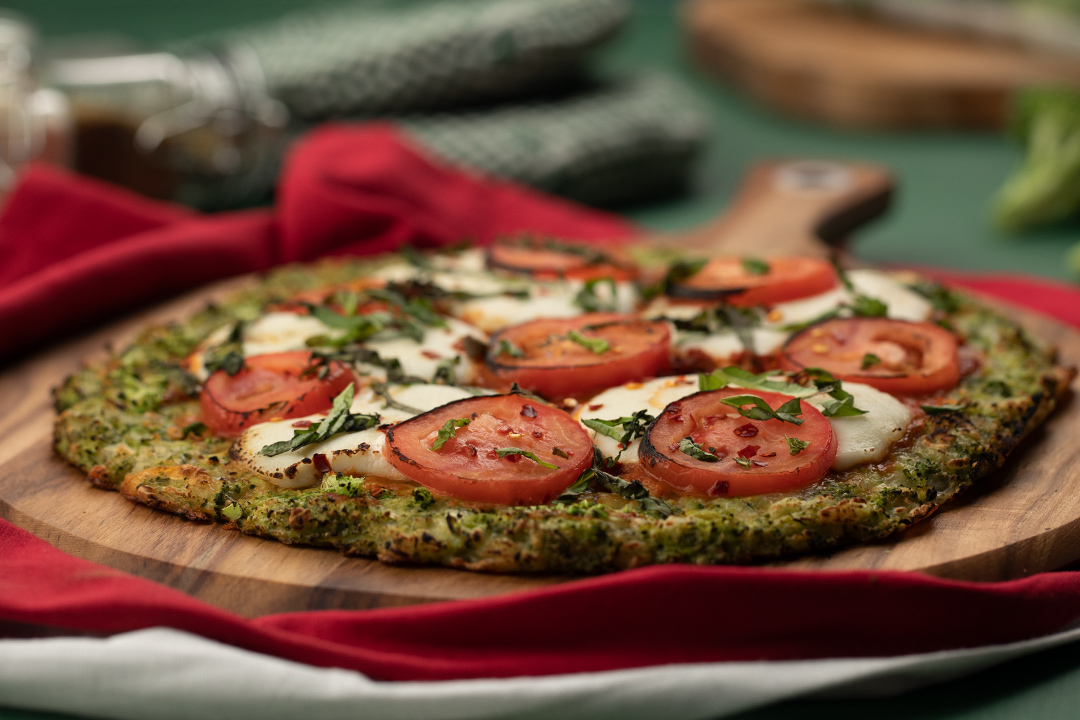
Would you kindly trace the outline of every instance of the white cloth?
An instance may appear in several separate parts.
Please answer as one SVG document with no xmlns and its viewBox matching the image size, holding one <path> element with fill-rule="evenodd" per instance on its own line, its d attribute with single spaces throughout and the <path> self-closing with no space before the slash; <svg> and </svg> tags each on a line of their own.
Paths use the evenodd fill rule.
<svg viewBox="0 0 1080 720">
<path fill-rule="evenodd" d="M 370 718 L 441 720 L 481 720 L 487 718 L 631 719 L 663 717 L 667 720 L 715 718 L 807 694 L 854 695 L 887 694 L 957 677 L 1013 658 L 1080 639 L 1080 627 L 1024 642 L 973 649 L 888 658 L 671 665 L 604 672 L 541 677 L 433 682 L 376 682 L 355 671 L 317 668 L 238 649 L 183 632 L 157 628 L 103 638 L 0 639 L 0 706 L 121 719 L 200 720 L 221 717 L 239 720 Z"/>
</svg>

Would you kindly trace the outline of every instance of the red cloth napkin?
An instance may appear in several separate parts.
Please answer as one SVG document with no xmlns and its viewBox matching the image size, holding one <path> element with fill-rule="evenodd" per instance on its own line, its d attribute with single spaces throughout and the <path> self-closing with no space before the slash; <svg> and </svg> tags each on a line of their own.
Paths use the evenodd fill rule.
<svg viewBox="0 0 1080 720">
<path fill-rule="evenodd" d="M 567 583 L 549 589 L 483 600 L 357 612 L 328 611 L 272 615 L 246 621 L 172 589 L 64 554 L 14 526 L 0 520 L 0 620 L 105 634 L 166 625 L 248 649 L 315 665 L 352 668 L 382 680 L 496 677 L 594 671 L 679 662 L 895 655 L 1013 641 L 1052 632 L 1080 616 L 1080 573 L 1058 573 L 998 584 L 961 583 L 904 573 L 801 573 L 749 568 L 655 567 Z M 390 128 L 328 127 L 303 142 L 288 163 L 277 210 L 204 217 L 41 167 L 33 169 L 16 189 L 0 219 L 0 345 L 7 354 L 75 323 L 216 277 L 330 253 L 386 251 L 406 242 L 431 246 L 471 236 L 484 243 L 500 233 L 526 230 L 587 239 L 626 237 L 635 229 L 620 219 L 437 165 L 410 150 Z M 959 284 L 1016 301 L 1080 326 L 1080 292 L 1065 286 L 1007 277 L 962 279 Z"/>
<path fill-rule="evenodd" d="M 591 210 L 511 184 L 482 178 L 434 162 L 415 151 L 390 125 L 346 126 L 328 125 L 310 134 L 291 154 L 283 174 L 276 211 L 263 210 L 205 216 L 169 204 L 150 201 L 126 191 L 42 165 L 31 167 L 11 194 L 0 218 L 0 361 L 40 343 L 63 336 L 109 314 L 132 309 L 216 279 L 331 254 L 368 254 L 393 250 L 406 243 L 426 248 L 471 238 L 483 244 L 504 233 L 529 232 L 591 240 L 622 238 L 636 233 L 635 226 L 616 216 Z"/>
</svg>

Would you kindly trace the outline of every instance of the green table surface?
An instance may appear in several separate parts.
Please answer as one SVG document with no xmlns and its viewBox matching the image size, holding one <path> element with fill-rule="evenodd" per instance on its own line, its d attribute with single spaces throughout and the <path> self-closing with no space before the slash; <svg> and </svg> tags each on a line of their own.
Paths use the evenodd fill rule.
<svg viewBox="0 0 1080 720">
<path fill-rule="evenodd" d="M 681 47 L 674 2 L 639 0 L 631 27 L 598 58 L 604 70 L 660 69 L 678 76 L 697 90 L 712 120 L 713 138 L 697 169 L 690 193 L 656 205 L 627 208 L 624 213 L 644 224 L 664 231 L 692 227 L 719 214 L 730 200 L 747 166 L 765 157 L 815 157 L 866 160 L 890 167 L 897 177 L 899 192 L 889 216 L 858 234 L 854 251 L 865 260 L 932 265 L 974 271 L 1021 272 L 1074 281 L 1062 259 L 1067 248 L 1080 240 L 1080 227 L 1070 225 L 1010 240 L 993 230 L 986 219 L 991 196 L 1022 158 L 1018 145 L 998 135 L 945 132 L 892 134 L 845 132 L 781 117 L 720 86 L 693 68 Z M 741 720 L 792 718 L 897 718 L 915 716 L 930 718 L 1077 718 L 1080 714 L 1080 649 L 1067 646 L 1006 664 L 969 677 L 890 699 L 841 700 L 825 699 L 788 702 L 740 715 Z M 212 29 L 258 20 L 317 3 L 294 0 L 9 0 L 4 4 L 35 22 L 47 43 L 80 33 L 121 34 L 151 47 Z M 0 720 L 56 718 L 61 716 L 0 708 Z"/>
</svg>

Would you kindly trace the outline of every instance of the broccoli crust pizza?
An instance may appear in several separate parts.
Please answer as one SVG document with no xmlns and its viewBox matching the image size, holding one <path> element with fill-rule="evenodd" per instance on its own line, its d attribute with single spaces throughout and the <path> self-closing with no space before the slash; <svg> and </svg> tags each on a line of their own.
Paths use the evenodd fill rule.
<svg viewBox="0 0 1080 720">
<path fill-rule="evenodd" d="M 284 267 L 181 323 L 146 329 L 131 346 L 71 376 L 56 392 L 55 450 L 98 485 L 155 508 L 287 543 L 323 546 L 388 562 L 428 563 L 497 572 L 594 573 L 658 563 L 743 563 L 791 556 L 882 538 L 923 519 L 959 492 L 999 468 L 1021 439 L 1050 414 L 1072 375 L 1018 325 L 976 301 L 915 276 L 842 268 L 810 256 L 680 258 L 652 277 L 622 251 L 519 236 L 484 249 L 468 248 Z"/>
</svg>

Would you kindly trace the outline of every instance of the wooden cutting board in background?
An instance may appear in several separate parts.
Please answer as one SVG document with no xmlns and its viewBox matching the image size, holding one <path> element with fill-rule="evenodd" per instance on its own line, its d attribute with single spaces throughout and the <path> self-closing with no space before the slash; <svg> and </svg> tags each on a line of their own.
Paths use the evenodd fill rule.
<svg viewBox="0 0 1080 720">
<path fill-rule="evenodd" d="M 569 578 L 478 574 L 435 567 L 403 567 L 343 556 L 331 550 L 291 546 L 244 535 L 210 524 L 197 524 L 126 501 L 117 493 L 97 489 L 52 453 L 51 389 L 88 359 L 103 356 L 106 344 L 123 345 L 144 325 L 184 317 L 212 298 L 220 298 L 244 279 L 238 279 L 155 308 L 44 353 L 0 373 L 0 516 L 74 555 L 163 582 L 222 607 L 249 616 L 279 611 L 327 608 L 360 608 L 479 597 L 539 587 Z M 1080 406 L 1067 401 L 997 475 L 921 524 L 891 540 L 781 564 L 789 568 L 811 571 L 834 569 L 919 570 L 944 576 L 976 580 L 1007 579 L 1058 568 L 1080 558 Z M 822 239 L 832 243 L 885 208 L 892 187 L 889 176 L 876 167 L 817 162 L 781 162 L 756 166 L 729 212 L 714 222 L 690 232 L 654 239 L 658 245 L 765 255 L 784 252 L 826 253 Z M 1060 346 L 1063 362 L 1080 366 L 1080 332 L 1034 314 L 1013 309 L 1008 311 L 1041 337 Z"/>
<path fill-rule="evenodd" d="M 995 129 L 1003 127 L 1008 115 L 1008 98 L 1016 89 L 1039 84 L 1080 86 L 1080 59 L 1064 55 L 1055 55 L 971 36 L 896 25 L 837 9 L 812 0 L 689 0 L 681 7 L 681 18 L 690 53 L 705 70 L 737 86 L 761 103 L 785 113 L 845 128 L 878 129 L 950 128 Z"/>
</svg>

